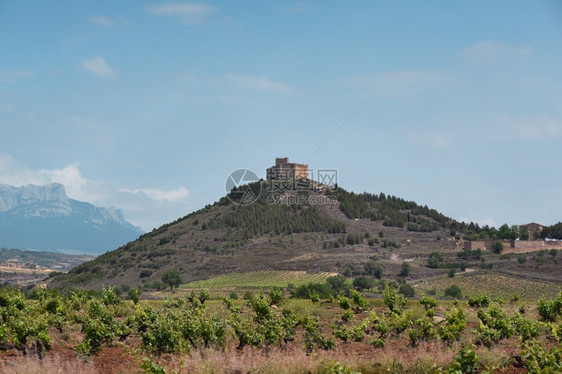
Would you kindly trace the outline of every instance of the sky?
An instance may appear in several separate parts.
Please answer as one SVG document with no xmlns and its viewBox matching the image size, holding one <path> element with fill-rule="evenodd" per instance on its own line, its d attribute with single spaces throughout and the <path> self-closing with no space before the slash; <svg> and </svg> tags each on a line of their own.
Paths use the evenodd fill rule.
<svg viewBox="0 0 562 374">
<path fill-rule="evenodd" d="M 496 226 L 536 222 L 549 225 L 562 220 L 562 3 L 558 1 L 204 1 L 28 1 L 0 0 L 0 183 L 16 185 L 63 183 L 70 197 L 102 206 L 121 208 L 129 221 L 148 231 L 224 197 L 226 179 L 232 171 L 246 167 L 262 177 L 277 157 L 289 157 L 292 162 L 307 163 L 312 170 L 325 169 L 337 170 L 337 183 L 349 191 L 391 194 L 432 207 L 453 218 Z"/>
</svg>

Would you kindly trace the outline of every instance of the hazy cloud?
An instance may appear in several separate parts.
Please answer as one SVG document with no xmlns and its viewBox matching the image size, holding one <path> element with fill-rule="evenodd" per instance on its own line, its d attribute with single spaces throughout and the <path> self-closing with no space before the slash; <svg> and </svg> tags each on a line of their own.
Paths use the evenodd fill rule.
<svg viewBox="0 0 562 374">
<path fill-rule="evenodd" d="M 143 194 L 147 197 L 153 200 L 160 202 L 168 201 L 171 202 L 176 202 L 176 203 L 184 201 L 189 195 L 189 191 L 184 187 L 178 187 L 180 188 L 169 190 L 162 190 L 150 188 L 140 189 L 120 189 L 119 192 L 129 193 L 134 195 Z"/>
<path fill-rule="evenodd" d="M 186 25 L 196 25 L 204 22 L 214 13 L 218 11 L 217 8 L 203 3 L 181 2 L 166 2 L 158 4 L 153 4 L 146 7 L 147 12 L 153 15 L 170 17 Z"/>
<path fill-rule="evenodd" d="M 482 227 L 487 225 L 490 227 L 494 227 L 499 228 L 500 225 L 492 218 L 473 219 L 466 217 L 464 217 L 459 219 L 460 222 L 465 222 L 466 224 L 470 224 L 470 222 L 473 222 L 477 224 Z"/>
<path fill-rule="evenodd" d="M 229 73 L 225 74 L 225 78 L 229 83 L 239 87 L 251 89 L 265 92 L 283 94 L 288 94 L 292 92 L 291 88 L 286 84 L 282 82 L 276 81 L 272 81 L 266 78 L 262 77 L 254 77 Z"/>
<path fill-rule="evenodd" d="M 406 137 L 409 143 L 423 148 L 442 149 L 449 149 L 452 145 L 452 140 L 439 133 L 435 132 L 430 132 L 422 133 L 412 131 L 408 133 Z"/>
<path fill-rule="evenodd" d="M 0 74 L 0 82 L 11 84 L 15 84 L 17 80 L 22 79 L 33 77 L 36 73 L 36 71 L 34 70 L 10 70 L 6 71 L 1 71 Z"/>
<path fill-rule="evenodd" d="M 113 27 L 126 22 L 124 17 L 120 16 L 115 19 L 102 15 L 94 15 L 89 18 L 90 22 L 91 22 L 98 25 L 106 27 Z"/>
<path fill-rule="evenodd" d="M 311 6 L 310 8 L 310 4 L 306 3 L 307 2 L 299 1 L 298 0 L 289 6 L 288 11 L 290 13 L 297 14 L 301 14 L 310 12 Z"/>
<path fill-rule="evenodd" d="M 485 41 L 470 46 L 462 50 L 459 55 L 462 60 L 472 65 L 479 67 L 498 67 L 509 61 L 521 59 L 523 57 L 529 57 L 532 53 L 532 49 L 527 45 L 509 45 L 504 43 L 492 41 Z"/>
<path fill-rule="evenodd" d="M 504 115 L 494 115 L 492 117 L 502 130 L 506 129 L 518 137 L 529 140 L 535 140 L 545 138 L 556 138 L 562 136 L 562 121 L 558 120 L 542 115 L 516 117 L 516 118 Z"/>
<path fill-rule="evenodd" d="M 116 71 L 112 68 L 110 66 L 105 59 L 99 56 L 86 59 L 81 62 L 81 68 L 91 73 L 101 77 L 107 78 L 111 78 L 117 75 Z"/>
<path fill-rule="evenodd" d="M 383 88 L 384 96 L 405 97 L 411 97 L 412 95 L 424 92 L 439 85 L 449 85 L 455 83 L 458 79 L 454 74 L 444 71 L 422 70 L 401 70 L 392 77 Z M 372 92 L 383 84 L 394 72 L 392 71 L 385 71 L 375 73 L 352 76 L 342 79 L 340 85 L 362 88 Z"/>
</svg>

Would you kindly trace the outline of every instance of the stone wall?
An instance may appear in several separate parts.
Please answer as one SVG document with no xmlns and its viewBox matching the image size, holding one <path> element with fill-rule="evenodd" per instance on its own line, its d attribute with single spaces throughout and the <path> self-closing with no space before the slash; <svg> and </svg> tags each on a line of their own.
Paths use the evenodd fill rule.
<svg viewBox="0 0 562 374">
<path fill-rule="evenodd" d="M 465 241 L 464 244 L 464 249 L 474 250 L 478 249 L 485 250 L 493 250 L 493 247 L 495 243 L 495 240 L 477 240 L 475 241 Z"/>
<path fill-rule="evenodd" d="M 556 249 L 562 250 L 562 241 L 549 241 L 541 240 L 523 241 L 519 240 L 514 242 L 513 247 L 504 247 L 504 251 L 501 253 L 521 253 L 537 251 L 543 250 Z"/>
<path fill-rule="evenodd" d="M 501 254 L 514 253 L 521 253 L 537 251 L 547 249 L 557 249 L 562 250 L 562 241 L 531 240 L 532 241 L 518 240 L 514 241 L 508 240 L 503 240 L 504 248 Z M 464 249 L 475 250 L 479 248 L 482 250 L 488 250 L 492 251 L 496 241 L 494 240 L 478 240 L 474 241 L 464 241 Z"/>
</svg>

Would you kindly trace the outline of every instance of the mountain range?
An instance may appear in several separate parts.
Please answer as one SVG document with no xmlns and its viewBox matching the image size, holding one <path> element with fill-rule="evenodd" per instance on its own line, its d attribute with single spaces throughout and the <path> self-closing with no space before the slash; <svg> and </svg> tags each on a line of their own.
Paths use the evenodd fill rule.
<svg viewBox="0 0 562 374">
<path fill-rule="evenodd" d="M 120 209 L 98 207 L 88 203 L 72 199 L 67 196 L 64 186 L 57 183 L 42 186 L 30 185 L 18 187 L 9 185 L 0 184 L 0 247 L 38 250 L 65 253 L 78 253 L 98 255 L 118 247 L 136 238 L 143 233 L 141 229 L 126 221 Z"/>
</svg>

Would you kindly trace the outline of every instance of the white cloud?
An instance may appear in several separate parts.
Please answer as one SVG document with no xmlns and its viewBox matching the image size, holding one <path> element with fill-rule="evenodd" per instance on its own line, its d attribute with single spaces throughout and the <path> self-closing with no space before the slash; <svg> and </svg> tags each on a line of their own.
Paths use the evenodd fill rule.
<svg viewBox="0 0 562 374">
<path fill-rule="evenodd" d="M 516 118 L 504 115 L 492 115 L 492 120 L 499 124 L 500 129 L 509 131 L 518 137 L 528 140 L 534 140 L 546 138 L 556 138 L 562 136 L 562 121 L 554 119 L 544 115 L 526 116 L 522 116 Z"/>
<path fill-rule="evenodd" d="M 37 170 L 22 166 L 15 162 L 11 156 L 4 154 L 0 156 L 0 183 L 18 186 L 24 186 L 29 184 L 42 185 L 53 183 L 59 183 L 65 186 L 65 190 L 70 198 L 93 203 L 97 203 L 104 200 L 103 186 L 102 182 L 90 180 L 82 176 L 78 163 L 71 164 L 61 169 L 41 169 Z"/>
<path fill-rule="evenodd" d="M 111 78 L 117 75 L 116 71 L 112 68 L 109 65 L 105 59 L 99 56 L 86 59 L 81 62 L 81 68 L 93 74 L 106 78 Z"/>
<path fill-rule="evenodd" d="M 228 73 L 224 75 L 226 79 L 229 83 L 239 87 L 252 89 L 265 92 L 283 94 L 290 94 L 292 91 L 290 87 L 285 83 L 276 81 L 272 81 L 266 78 L 262 77 L 254 77 Z"/>
<path fill-rule="evenodd" d="M 143 194 L 147 197 L 153 200 L 160 202 L 168 201 L 177 203 L 182 202 L 189 196 L 189 191 L 184 187 L 178 187 L 180 188 L 169 190 L 162 190 L 150 188 L 140 189 L 120 189 L 119 192 L 129 193 L 134 195 Z"/>
<path fill-rule="evenodd" d="M 218 9 L 212 6 L 202 3 L 182 2 L 165 2 L 158 4 L 153 4 L 146 7 L 147 12 L 153 15 L 170 17 L 186 25 L 196 25 L 205 22 L 213 13 L 217 12 Z"/>
<path fill-rule="evenodd" d="M 485 41 L 470 46 L 462 50 L 459 55 L 461 59 L 472 65 L 479 67 L 499 67 L 510 61 L 517 60 L 517 61 L 524 57 L 529 57 L 532 53 L 532 49 L 526 45 L 509 45 L 504 43 L 492 41 Z"/>
<path fill-rule="evenodd" d="M 53 183 L 59 183 L 65 186 L 66 193 L 71 198 L 81 201 L 89 202 L 99 206 L 109 207 L 113 206 L 123 210 L 125 216 L 128 221 L 143 228 L 147 231 L 183 216 L 191 211 L 191 202 L 188 198 L 190 192 L 184 187 L 168 190 L 160 190 L 151 188 L 143 189 L 122 189 L 118 191 L 111 188 L 104 182 L 92 180 L 83 176 L 77 163 L 70 164 L 62 168 L 48 169 L 33 169 L 20 164 L 9 155 L 0 153 L 0 184 L 6 184 L 18 186 L 24 186 L 29 184 L 42 185 Z"/>
<path fill-rule="evenodd" d="M 89 20 L 93 23 L 104 27 L 113 27 L 126 22 L 125 18 L 121 16 L 120 15 L 117 19 L 113 19 L 109 17 L 102 15 L 94 15 L 96 16 L 91 16 Z"/>
</svg>

